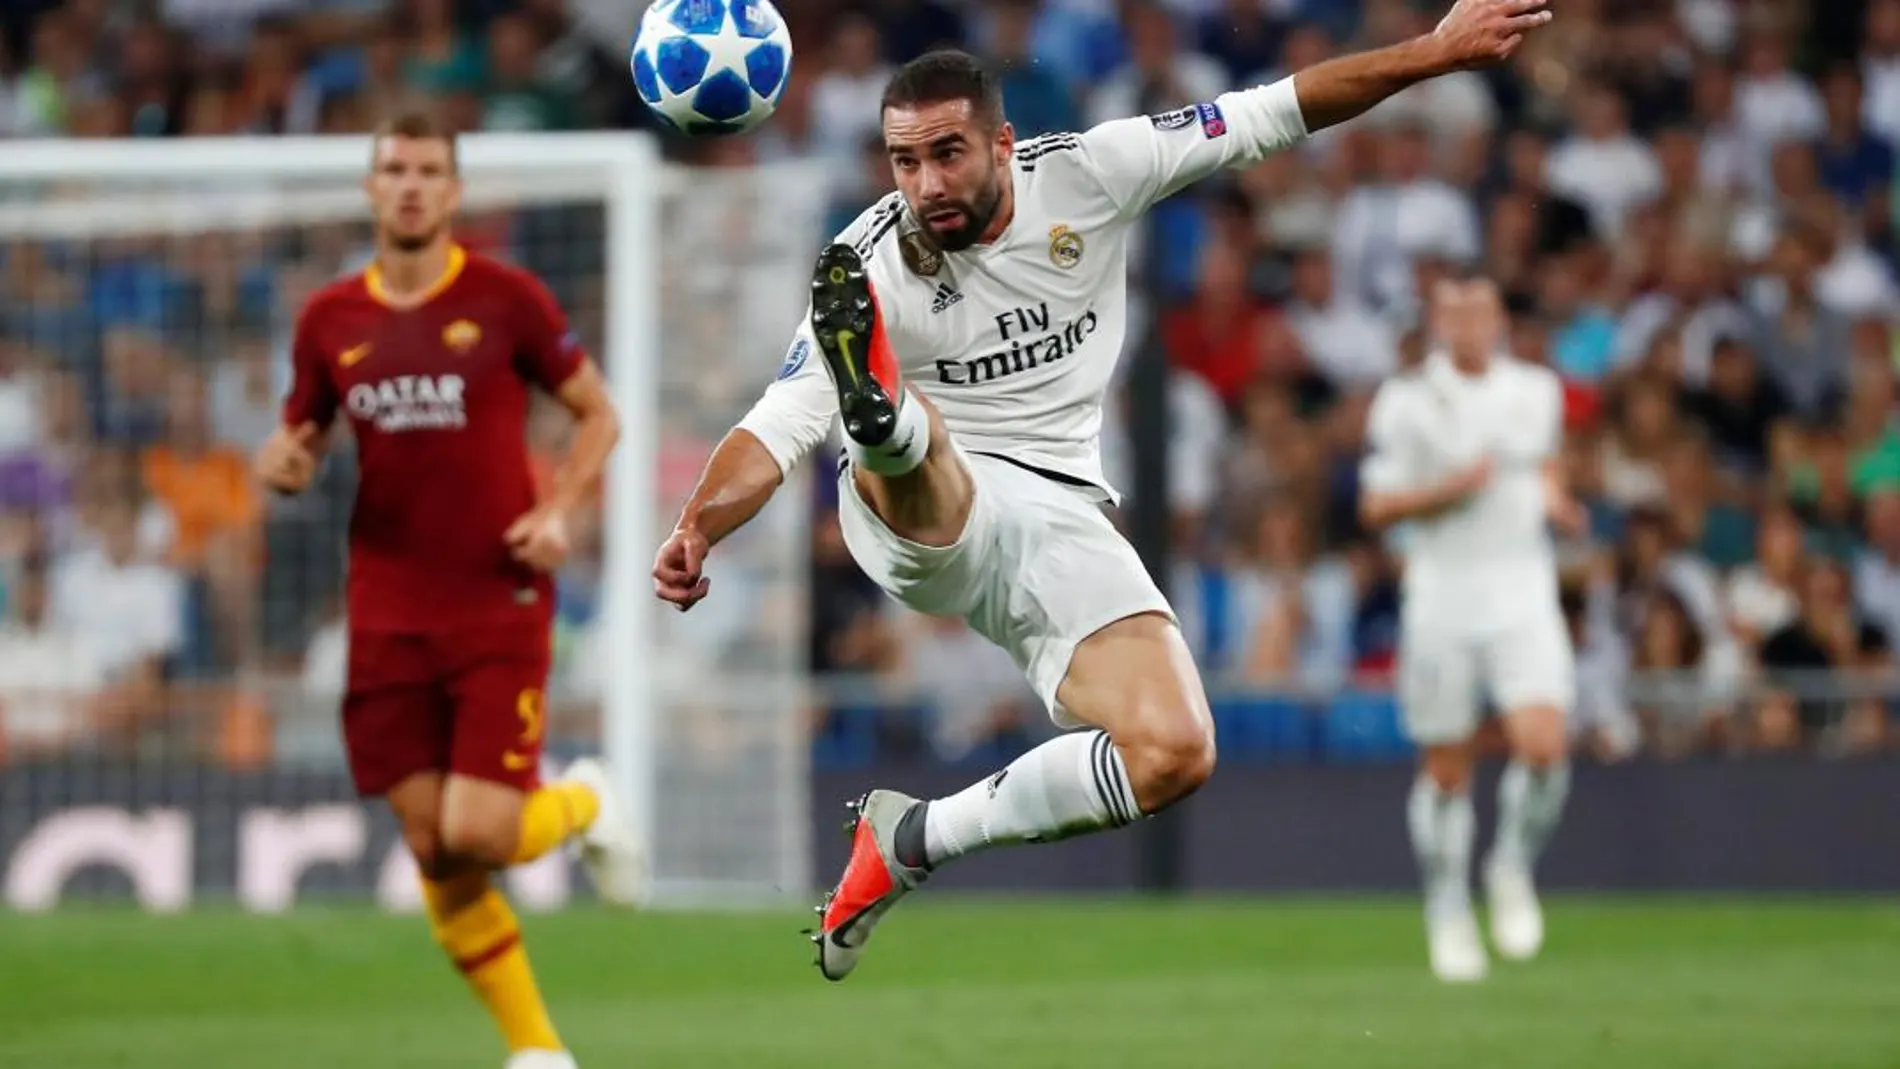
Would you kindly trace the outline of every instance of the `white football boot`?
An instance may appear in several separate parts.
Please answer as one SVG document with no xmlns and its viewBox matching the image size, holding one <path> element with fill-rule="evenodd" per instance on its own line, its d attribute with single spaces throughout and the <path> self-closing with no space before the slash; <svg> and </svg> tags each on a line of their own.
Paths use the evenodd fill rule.
<svg viewBox="0 0 1900 1069">
<path fill-rule="evenodd" d="M 590 786 L 599 800 L 599 811 L 594 821 L 579 837 L 580 859 L 601 899 L 611 905 L 630 907 L 638 905 L 644 887 L 647 867 L 645 850 L 603 762 L 595 758 L 582 758 L 568 767 L 564 778 Z"/>
<path fill-rule="evenodd" d="M 896 858 L 894 836 L 901 819 L 919 800 L 894 791 L 873 790 L 849 806 L 854 815 L 846 827 L 854 837 L 851 854 L 840 880 L 818 907 L 820 926 L 810 937 L 816 949 L 816 965 L 828 980 L 841 981 L 852 972 L 876 924 L 896 902 L 923 883 L 929 874 L 926 869 L 905 865 Z"/>
<path fill-rule="evenodd" d="M 528 1049 L 513 1053 L 505 1064 L 505 1069 L 578 1069 L 576 1061 L 569 1052 L 562 1050 Z"/>
<path fill-rule="evenodd" d="M 1461 910 L 1430 911 L 1427 917 L 1428 946 L 1432 971 L 1439 980 L 1448 983 L 1469 983 L 1484 980 L 1488 973 L 1488 958 L 1477 921 L 1469 908 Z"/>
<path fill-rule="evenodd" d="M 1545 927 L 1541 907 L 1530 872 L 1521 866 L 1493 863 L 1486 866 L 1485 883 L 1492 942 L 1501 956 L 1511 961 L 1527 961 L 1538 955 L 1544 940 Z"/>
</svg>

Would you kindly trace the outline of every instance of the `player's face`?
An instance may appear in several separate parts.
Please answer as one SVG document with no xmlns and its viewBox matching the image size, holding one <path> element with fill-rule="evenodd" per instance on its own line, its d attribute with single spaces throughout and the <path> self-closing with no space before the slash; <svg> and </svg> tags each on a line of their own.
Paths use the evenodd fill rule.
<svg viewBox="0 0 1900 1069">
<path fill-rule="evenodd" d="M 1015 136 L 1007 122 L 992 132 L 976 117 L 971 101 L 960 100 L 885 110 L 882 128 L 896 183 L 916 218 L 928 228 L 940 247 L 947 251 L 962 251 L 987 238 L 1001 208 Z"/>
<path fill-rule="evenodd" d="M 379 139 L 375 146 L 372 169 L 366 183 L 377 228 L 394 247 L 403 251 L 416 251 L 428 246 L 445 234 L 449 222 L 460 202 L 461 184 L 449 142 L 437 139 L 390 136 Z"/>
<path fill-rule="evenodd" d="M 1496 286 L 1488 281 L 1462 282 L 1444 279 L 1434 287 L 1432 306 L 1432 330 L 1454 357 L 1465 362 L 1481 361 L 1497 350 L 1502 339 L 1504 324 L 1502 305 Z"/>
</svg>

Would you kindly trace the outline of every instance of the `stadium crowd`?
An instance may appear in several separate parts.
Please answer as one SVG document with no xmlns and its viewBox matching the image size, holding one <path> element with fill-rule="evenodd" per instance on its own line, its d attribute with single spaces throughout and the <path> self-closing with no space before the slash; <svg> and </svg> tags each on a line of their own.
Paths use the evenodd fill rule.
<svg viewBox="0 0 1900 1069">
<path fill-rule="evenodd" d="M 1593 520 L 1588 536 L 1563 545 L 1566 593 L 1580 653 L 1579 747 L 1600 757 L 1803 749 L 1855 754 L 1900 743 L 1881 689 L 1900 624 L 1900 477 L 1894 145 L 1900 144 L 1900 0 L 1566 0 L 1555 23 L 1503 70 L 1421 84 L 1347 127 L 1171 202 L 1157 212 L 1141 284 L 1145 337 L 1171 365 L 1169 468 L 1178 565 L 1169 583 L 1192 643 L 1222 695 L 1223 723 L 1298 721 L 1261 746 L 1380 753 L 1399 746 L 1389 708 L 1363 702 L 1392 669 L 1399 544 L 1367 535 L 1356 520 L 1356 471 L 1372 389 L 1422 355 L 1420 297 L 1441 272 L 1478 267 L 1506 288 L 1516 355 L 1552 365 L 1567 382 L 1565 465 Z M 339 224 L 282 237 L 213 233 L 181 241 L 8 241 L 0 251 L 0 751 L 14 755 L 181 737 L 239 763 L 297 748 L 297 731 L 329 732 L 345 634 L 337 600 L 349 465 L 330 464 L 314 500 L 268 500 L 252 485 L 245 458 L 271 427 L 288 371 L 285 336 L 302 296 L 364 255 L 362 229 Z M 637 128 L 648 124 L 619 57 L 633 16 L 616 0 L 254 0 L 250 2 L 38 0 L 0 14 L 0 136 L 162 137 L 362 132 L 396 103 L 431 100 L 469 131 Z M 996 61 L 1021 136 L 1164 110 L 1429 29 L 1438 13 L 1397 0 L 803 0 L 781 4 L 800 46 L 793 82 L 774 122 L 746 141 L 667 144 L 678 158 L 717 167 L 800 159 L 824 165 L 835 229 L 890 186 L 877 144 L 877 98 L 891 65 L 939 44 L 958 43 Z M 1008 659 L 957 624 L 903 617 L 848 561 L 824 478 L 815 479 L 808 667 L 836 685 L 815 732 L 836 753 L 862 738 L 954 759 L 1047 730 Z M 589 225 L 585 218 L 535 212 L 470 218 L 469 243 L 518 253 L 551 279 L 585 334 L 599 337 L 598 263 L 522 233 Z M 582 551 L 563 579 L 564 650 L 598 633 L 598 525 L 582 524 Z M 1116 483 L 1131 487 L 1124 395 L 1104 437 Z M 710 443 L 694 437 L 667 454 L 688 480 Z M 560 447 L 560 419 L 535 420 L 537 451 Z M 585 697 L 589 657 L 569 653 L 564 668 Z"/>
</svg>

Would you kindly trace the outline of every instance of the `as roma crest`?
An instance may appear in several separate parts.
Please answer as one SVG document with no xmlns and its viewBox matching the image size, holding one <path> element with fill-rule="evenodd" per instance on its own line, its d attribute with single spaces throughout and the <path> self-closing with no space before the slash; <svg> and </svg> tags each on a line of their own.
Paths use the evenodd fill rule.
<svg viewBox="0 0 1900 1069">
<path fill-rule="evenodd" d="M 468 319 L 458 319 L 443 329 L 442 340 L 447 347 L 458 355 L 465 354 L 480 342 L 482 333 L 478 325 Z"/>
<path fill-rule="evenodd" d="M 1057 225 L 1050 230 L 1050 258 L 1057 267 L 1067 270 L 1076 267 L 1082 259 L 1085 249 L 1085 243 L 1082 237 L 1066 225 Z"/>
<path fill-rule="evenodd" d="M 914 274 L 924 277 L 936 276 L 942 269 L 945 260 L 942 253 L 921 231 L 913 231 L 903 235 L 899 241 L 901 255 L 906 265 Z"/>
</svg>

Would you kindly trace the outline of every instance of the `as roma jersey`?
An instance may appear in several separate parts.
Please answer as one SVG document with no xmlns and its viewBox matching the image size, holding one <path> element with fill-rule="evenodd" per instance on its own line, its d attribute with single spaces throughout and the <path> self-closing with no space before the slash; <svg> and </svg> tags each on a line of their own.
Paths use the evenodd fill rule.
<svg viewBox="0 0 1900 1069">
<path fill-rule="evenodd" d="M 552 580 L 511 559 L 504 533 L 537 500 L 525 434 L 532 389 L 556 392 L 586 359 L 550 293 L 532 274 L 456 247 L 446 272 L 418 305 L 391 307 L 375 270 L 334 283 L 314 295 L 300 314 L 294 342 L 294 383 L 282 410 L 285 426 L 330 425 L 339 413 L 348 419 L 358 444 L 360 480 L 350 526 L 348 604 L 353 629 L 431 631 L 552 612 Z"/>
</svg>

